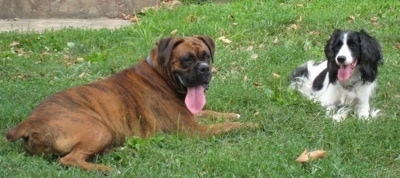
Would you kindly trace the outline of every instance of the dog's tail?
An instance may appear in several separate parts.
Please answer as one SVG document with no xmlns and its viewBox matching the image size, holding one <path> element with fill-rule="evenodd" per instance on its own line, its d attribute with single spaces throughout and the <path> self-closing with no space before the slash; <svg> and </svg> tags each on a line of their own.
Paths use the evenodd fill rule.
<svg viewBox="0 0 400 178">
<path fill-rule="evenodd" d="M 16 126 L 9 130 L 7 134 L 6 135 L 7 140 L 11 142 L 12 142 L 20 138 L 27 138 L 29 136 L 29 132 L 27 128 L 29 128 L 26 124 L 28 123 L 24 122 Z"/>
</svg>

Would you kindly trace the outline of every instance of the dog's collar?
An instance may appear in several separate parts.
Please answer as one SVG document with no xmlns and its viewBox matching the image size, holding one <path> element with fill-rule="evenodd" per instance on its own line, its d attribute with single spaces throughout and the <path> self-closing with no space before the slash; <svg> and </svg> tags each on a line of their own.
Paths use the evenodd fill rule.
<svg viewBox="0 0 400 178">
<path fill-rule="evenodd" d="M 152 67 L 151 59 L 150 55 L 148 56 L 147 56 L 146 60 L 148 64 Z"/>
</svg>

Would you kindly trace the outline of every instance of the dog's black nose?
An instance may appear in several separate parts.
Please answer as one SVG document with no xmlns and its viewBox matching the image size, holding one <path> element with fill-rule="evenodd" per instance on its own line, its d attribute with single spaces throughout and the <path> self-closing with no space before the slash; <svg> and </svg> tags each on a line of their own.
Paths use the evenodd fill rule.
<svg viewBox="0 0 400 178">
<path fill-rule="evenodd" d="M 344 56 L 338 56 L 337 59 L 337 61 L 341 64 L 345 62 L 346 61 L 346 57 Z"/>
<path fill-rule="evenodd" d="M 203 74 L 208 73 L 210 72 L 210 68 L 209 65 L 205 64 L 200 64 L 197 70 L 198 70 L 198 72 Z"/>
</svg>

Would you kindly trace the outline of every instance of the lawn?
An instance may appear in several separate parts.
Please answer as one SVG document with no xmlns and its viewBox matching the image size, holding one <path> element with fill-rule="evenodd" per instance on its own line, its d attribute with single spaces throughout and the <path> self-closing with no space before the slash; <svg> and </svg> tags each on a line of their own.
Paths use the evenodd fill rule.
<svg viewBox="0 0 400 178">
<path fill-rule="evenodd" d="M 97 30 L 67 29 L 56 31 L 49 30 L 41 33 L 29 33 L 7 32 L 0 33 L 0 135 L 0 177 L 283 177 L 400 177 L 400 139 L 399 135 L 400 77 L 398 72 L 400 55 L 400 1 L 329 1 L 237 0 L 226 3 L 188 3 L 173 10 L 150 11 L 140 16 L 141 22 L 115 30 Z M 253 122 L 259 124 L 259 129 L 244 129 L 205 139 L 193 138 L 178 134 L 159 134 L 151 139 L 130 138 L 124 146 L 112 150 L 108 153 L 94 157 L 91 161 L 111 166 L 116 170 L 107 174 L 94 171 L 83 171 L 77 168 L 67 168 L 59 165 L 59 157 L 43 156 L 33 156 L 25 152 L 21 141 L 9 143 L 4 136 L 9 129 L 26 118 L 33 108 L 47 96 L 57 91 L 103 78 L 132 65 L 147 56 L 150 50 L 160 38 L 170 36 L 174 30 L 178 36 L 195 35 L 207 35 L 215 39 L 216 47 L 214 66 L 217 70 L 207 94 L 207 109 L 240 113 L 240 122 Z M 376 120 L 360 121 L 353 115 L 343 122 L 337 123 L 325 115 L 325 110 L 317 104 L 309 101 L 298 93 L 288 89 L 288 76 L 294 68 L 308 60 L 324 60 L 323 48 L 334 28 L 356 30 L 364 29 L 379 40 L 383 50 L 384 65 L 379 68 L 378 85 L 371 105 L 384 111 Z M 312 150 L 323 149 L 327 151 L 326 158 L 302 165 L 294 161 L 305 148 Z M 220 36 L 231 41 L 221 40 Z"/>
</svg>

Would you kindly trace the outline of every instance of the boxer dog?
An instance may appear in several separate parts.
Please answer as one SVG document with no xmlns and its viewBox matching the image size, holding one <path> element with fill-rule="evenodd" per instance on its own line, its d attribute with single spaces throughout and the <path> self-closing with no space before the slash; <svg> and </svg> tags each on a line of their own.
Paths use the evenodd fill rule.
<svg viewBox="0 0 400 178">
<path fill-rule="evenodd" d="M 208 117 L 238 118 L 235 113 L 222 113 L 211 111 L 202 111 L 205 101 L 205 92 L 212 77 L 211 66 L 215 49 L 215 45 L 212 39 L 206 36 L 195 36 L 191 37 L 174 37 L 161 39 L 151 51 L 149 56 L 132 67 L 121 71 L 107 78 L 95 82 L 65 90 L 54 94 L 46 99 L 33 110 L 27 120 L 12 128 L 6 135 L 7 139 L 12 142 L 23 137 L 25 149 L 34 154 L 46 154 L 61 155 L 60 164 L 68 166 L 77 166 L 84 170 L 95 170 L 106 171 L 112 169 L 105 165 L 89 163 L 87 159 L 95 154 L 103 152 L 109 148 L 123 144 L 126 138 L 131 136 L 148 137 L 153 135 L 157 132 L 180 132 L 184 134 L 205 137 L 226 132 L 245 125 L 239 122 L 229 122 L 205 125 L 196 123 L 197 116 Z"/>
</svg>

